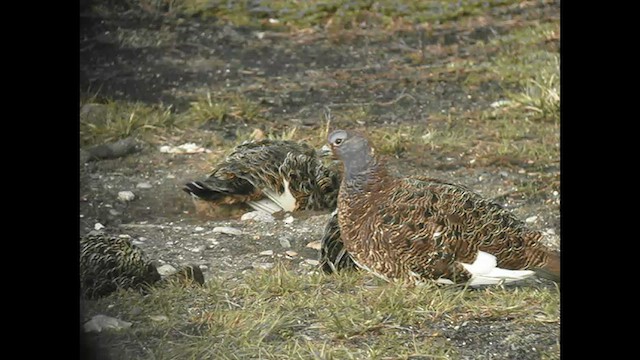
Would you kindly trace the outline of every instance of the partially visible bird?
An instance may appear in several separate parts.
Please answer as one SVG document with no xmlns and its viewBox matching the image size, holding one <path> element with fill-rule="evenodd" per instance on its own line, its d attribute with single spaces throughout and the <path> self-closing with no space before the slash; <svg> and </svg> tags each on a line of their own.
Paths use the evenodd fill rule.
<svg viewBox="0 0 640 360">
<path fill-rule="evenodd" d="M 344 163 L 344 173 L 338 197 L 338 215 L 339 237 L 348 253 L 357 265 L 387 280 L 397 279 L 411 282 L 433 280 L 439 283 L 467 283 L 472 286 L 496 284 L 521 280 L 536 274 L 560 282 L 560 258 L 558 253 L 541 244 L 542 233 L 528 228 L 511 213 L 497 204 L 462 186 L 424 177 L 400 178 L 389 175 L 382 160 L 378 158 L 366 137 L 356 132 L 337 130 L 329 135 L 328 142 L 334 154 Z"/>
<path fill-rule="evenodd" d="M 319 261 L 319 265 L 323 272 L 329 274 L 345 270 L 352 270 L 358 268 L 345 247 L 341 237 L 337 211 L 335 209 L 326 225 L 321 242 Z"/>
<path fill-rule="evenodd" d="M 152 286 L 163 286 L 173 281 L 177 281 L 183 284 L 194 283 L 201 285 L 204 283 L 204 277 L 200 267 L 193 265 L 189 265 L 179 268 L 175 273 L 164 278 L 159 274 L 156 267 L 137 246 L 133 245 L 128 237 L 121 237 L 101 233 L 87 235 L 80 238 L 80 269 L 81 291 L 82 297 L 91 299 L 105 296 L 119 289 L 134 289 L 144 293 Z"/>
<path fill-rule="evenodd" d="M 156 268 L 146 257 L 142 250 L 132 244 L 128 238 L 101 234 L 92 234 L 80 238 L 80 269 L 81 291 L 84 298 L 95 298 L 108 295 L 120 288 L 129 288 L 142 290 L 162 279 Z"/>
<path fill-rule="evenodd" d="M 286 140 L 265 140 L 247 142 L 237 146 L 223 161 L 216 165 L 211 173 L 205 179 L 187 183 L 183 189 L 196 200 L 203 200 L 213 205 L 245 203 L 255 209 L 264 211 L 272 214 L 279 211 L 312 210 L 335 209 L 340 180 L 339 173 L 324 164 L 318 152 L 306 143 Z"/>
</svg>

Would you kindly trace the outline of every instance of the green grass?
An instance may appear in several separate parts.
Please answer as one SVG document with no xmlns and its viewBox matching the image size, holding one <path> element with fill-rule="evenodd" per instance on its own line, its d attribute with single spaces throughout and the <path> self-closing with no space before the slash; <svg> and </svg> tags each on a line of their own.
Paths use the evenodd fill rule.
<svg viewBox="0 0 640 360">
<path fill-rule="evenodd" d="M 511 288 L 496 287 L 478 290 L 430 285 L 414 287 L 386 283 L 362 273 L 346 273 L 335 276 L 297 274 L 281 263 L 271 270 L 249 273 L 242 281 L 232 282 L 213 277 L 202 287 L 185 288 L 175 284 L 154 290 L 147 296 L 122 291 L 86 304 L 86 318 L 101 313 L 134 323 L 131 328 L 104 335 L 113 350 L 144 354 L 139 358 L 172 359 L 239 359 L 246 358 L 291 359 L 408 358 L 412 356 L 428 356 L 439 359 L 457 359 L 459 351 L 446 337 L 442 329 L 461 325 L 466 321 L 478 321 L 509 318 L 508 323 L 519 329 L 559 322 L 559 290 L 533 287 Z M 158 321 L 151 318 L 158 315 L 166 315 L 167 321 Z M 540 348 L 553 356 L 557 350 Z"/>
</svg>

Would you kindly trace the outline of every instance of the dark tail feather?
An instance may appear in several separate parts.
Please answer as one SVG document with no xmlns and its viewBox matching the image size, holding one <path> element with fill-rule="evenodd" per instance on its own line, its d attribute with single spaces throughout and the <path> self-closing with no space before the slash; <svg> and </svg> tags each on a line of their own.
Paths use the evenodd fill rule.
<svg viewBox="0 0 640 360">
<path fill-rule="evenodd" d="M 548 255 L 547 259 L 547 263 L 543 266 L 535 269 L 536 274 L 540 277 L 544 278 L 560 283 L 560 258 L 559 254 L 552 254 L 554 253 Z"/>
<path fill-rule="evenodd" d="M 199 181 L 196 181 L 185 184 L 183 190 L 191 195 L 204 200 L 216 200 L 226 195 L 219 191 L 214 190 L 208 187 Z"/>
</svg>

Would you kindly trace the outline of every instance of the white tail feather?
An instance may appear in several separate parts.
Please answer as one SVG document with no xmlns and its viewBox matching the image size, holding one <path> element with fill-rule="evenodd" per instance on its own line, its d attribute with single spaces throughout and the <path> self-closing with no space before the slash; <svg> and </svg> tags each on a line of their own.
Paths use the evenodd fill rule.
<svg viewBox="0 0 640 360">
<path fill-rule="evenodd" d="M 471 264 L 460 263 L 464 268 L 472 274 L 469 284 L 470 286 L 489 285 L 519 281 L 532 276 L 536 273 L 531 270 L 511 270 L 499 268 L 498 269 L 496 257 L 488 253 L 481 251 L 479 251 L 475 261 Z"/>
<path fill-rule="evenodd" d="M 280 194 L 272 190 L 268 189 L 261 189 L 264 195 L 266 196 L 279 206 L 282 209 L 288 212 L 293 212 L 296 208 L 297 202 L 291 193 L 289 187 L 289 183 L 287 180 L 283 180 L 284 182 L 284 193 Z"/>
<path fill-rule="evenodd" d="M 248 201 L 247 204 L 253 208 L 253 209 L 267 213 L 272 215 L 273 214 L 277 212 L 282 210 L 282 208 L 277 204 L 271 200 L 267 198 L 256 201 Z"/>
</svg>

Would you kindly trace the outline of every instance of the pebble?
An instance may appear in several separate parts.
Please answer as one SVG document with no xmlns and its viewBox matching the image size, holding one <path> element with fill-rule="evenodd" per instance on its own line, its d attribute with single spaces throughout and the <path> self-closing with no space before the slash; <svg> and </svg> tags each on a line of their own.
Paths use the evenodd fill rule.
<svg viewBox="0 0 640 360">
<path fill-rule="evenodd" d="M 117 199 L 120 201 L 126 202 L 131 201 L 134 199 L 135 199 L 135 195 L 133 192 L 129 191 L 120 191 L 118 194 Z"/>
<path fill-rule="evenodd" d="M 139 246 L 145 244 L 142 242 L 137 240 L 133 240 L 131 243 L 136 246 Z"/>
<path fill-rule="evenodd" d="M 294 251 L 290 250 L 286 251 L 285 250 L 285 254 L 291 257 L 294 257 L 298 255 L 298 253 Z"/>
<path fill-rule="evenodd" d="M 290 215 L 288 216 L 282 220 L 286 224 L 291 224 L 294 220 L 293 216 Z"/>
<path fill-rule="evenodd" d="M 242 231 L 238 229 L 231 227 L 215 227 L 212 231 L 212 232 L 217 233 L 221 233 L 231 235 L 241 235 L 242 233 Z"/>
<path fill-rule="evenodd" d="M 274 254 L 273 250 L 266 250 L 261 252 L 258 254 L 261 256 L 272 256 Z"/>
<path fill-rule="evenodd" d="M 275 218 L 270 214 L 266 213 L 262 211 L 254 211 L 243 214 L 241 217 L 241 221 L 251 220 L 268 223 L 275 222 Z"/>
<path fill-rule="evenodd" d="M 219 243 L 216 239 L 210 238 L 206 240 L 208 240 L 212 245 L 218 245 Z"/>
<path fill-rule="evenodd" d="M 198 253 L 203 251 L 206 247 L 207 246 L 199 246 L 194 248 L 193 249 L 192 247 L 191 252 Z"/>
<path fill-rule="evenodd" d="M 143 242 L 147 240 L 147 238 L 146 237 L 142 237 L 142 236 L 137 239 L 142 242 Z"/>
<path fill-rule="evenodd" d="M 304 262 L 305 263 L 312 266 L 317 266 L 319 265 L 319 261 L 318 260 L 310 259 L 305 259 Z"/>
<path fill-rule="evenodd" d="M 273 263 L 265 263 L 256 262 L 252 263 L 253 268 L 258 269 L 264 270 L 268 270 L 273 268 L 275 264 Z"/>
<path fill-rule="evenodd" d="M 205 229 L 202 227 L 198 226 L 193 229 L 197 232 L 203 231 Z"/>
<path fill-rule="evenodd" d="M 152 188 L 152 185 L 150 183 L 146 182 L 141 182 L 136 185 L 136 188 L 144 189 L 148 189 Z"/>
<path fill-rule="evenodd" d="M 104 228 L 105 226 L 100 223 L 96 223 L 94 226 L 94 229 L 98 231 Z"/>
<path fill-rule="evenodd" d="M 128 322 L 115 318 L 100 314 L 92 317 L 92 319 L 85 323 L 83 327 L 85 332 L 100 332 L 104 329 L 113 329 L 118 330 L 131 327 L 132 323 Z"/>
<path fill-rule="evenodd" d="M 168 264 L 166 264 L 157 268 L 158 273 L 162 276 L 165 276 L 173 274 L 177 272 L 177 270 L 172 266 Z"/>
<path fill-rule="evenodd" d="M 208 268 L 208 266 L 203 264 L 202 264 L 198 266 L 200 267 L 199 268 L 204 271 L 205 270 L 209 269 Z"/>
<path fill-rule="evenodd" d="M 290 242 L 287 238 L 283 237 L 284 238 L 280 238 L 279 241 L 280 245 L 284 248 L 289 248 L 291 247 L 291 243 Z"/>
<path fill-rule="evenodd" d="M 312 241 L 307 244 L 306 247 L 316 250 L 320 250 L 321 248 L 321 241 Z"/>
<path fill-rule="evenodd" d="M 538 217 L 539 216 L 532 216 L 525 219 L 526 224 L 527 223 L 532 223 L 536 221 L 537 221 Z"/>
</svg>

